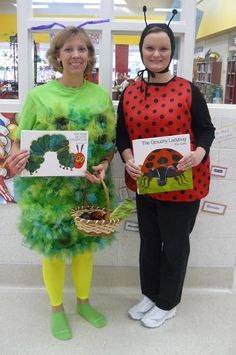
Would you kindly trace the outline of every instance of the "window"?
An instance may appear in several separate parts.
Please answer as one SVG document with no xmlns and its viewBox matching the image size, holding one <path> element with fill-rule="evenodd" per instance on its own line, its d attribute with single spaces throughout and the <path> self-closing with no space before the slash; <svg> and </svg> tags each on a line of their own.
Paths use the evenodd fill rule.
<svg viewBox="0 0 236 355">
<path fill-rule="evenodd" d="M 18 45 L 17 41 L 16 28 L 16 7 L 12 6 L 10 9 L 8 5 L 1 4 L 0 21 L 1 25 L 0 30 L 0 99 L 18 99 Z"/>
</svg>

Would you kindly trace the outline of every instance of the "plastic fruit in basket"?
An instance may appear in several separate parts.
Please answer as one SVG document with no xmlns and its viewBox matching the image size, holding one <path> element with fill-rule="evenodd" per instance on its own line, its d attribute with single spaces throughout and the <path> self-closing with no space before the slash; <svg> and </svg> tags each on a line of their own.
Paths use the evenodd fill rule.
<svg viewBox="0 0 236 355">
<path fill-rule="evenodd" d="M 98 211 L 95 211 L 91 212 L 83 212 L 79 217 L 83 219 L 92 220 L 105 220 L 106 218 L 106 213 L 104 212 Z"/>
</svg>

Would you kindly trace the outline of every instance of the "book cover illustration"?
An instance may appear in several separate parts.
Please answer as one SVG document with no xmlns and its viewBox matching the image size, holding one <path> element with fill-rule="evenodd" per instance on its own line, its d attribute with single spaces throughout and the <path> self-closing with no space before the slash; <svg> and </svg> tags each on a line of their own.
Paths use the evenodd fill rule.
<svg viewBox="0 0 236 355">
<path fill-rule="evenodd" d="M 82 176 L 87 167 L 88 135 L 88 131 L 45 131 L 23 130 L 21 133 L 21 149 L 26 149 L 31 153 L 25 169 L 20 176 L 28 177 L 33 176 Z"/>
<path fill-rule="evenodd" d="M 162 192 L 184 190 L 192 188 L 192 168 L 185 171 L 179 171 L 177 168 L 178 162 L 182 157 L 190 152 L 190 138 L 189 134 L 184 134 L 182 135 L 177 135 L 133 140 L 133 148 L 135 163 L 141 167 L 141 175 L 137 180 L 137 190 L 138 194 L 158 193 Z"/>
</svg>

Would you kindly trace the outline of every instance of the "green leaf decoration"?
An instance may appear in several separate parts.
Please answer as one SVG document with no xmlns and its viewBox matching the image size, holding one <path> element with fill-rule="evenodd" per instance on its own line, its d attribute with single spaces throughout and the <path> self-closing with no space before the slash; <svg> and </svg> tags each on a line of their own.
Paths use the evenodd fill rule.
<svg viewBox="0 0 236 355">
<path fill-rule="evenodd" d="M 133 200 L 127 199 L 126 199 L 114 209 L 110 216 L 110 219 L 120 219 L 120 220 L 124 219 L 130 215 L 134 210 L 135 208 L 135 204 Z"/>
</svg>

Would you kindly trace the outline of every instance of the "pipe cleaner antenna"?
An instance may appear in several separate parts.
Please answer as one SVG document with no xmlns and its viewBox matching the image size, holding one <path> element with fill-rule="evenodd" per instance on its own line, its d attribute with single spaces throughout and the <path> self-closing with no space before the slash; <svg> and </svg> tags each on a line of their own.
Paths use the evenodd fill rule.
<svg viewBox="0 0 236 355">
<path fill-rule="evenodd" d="M 147 7 L 144 5 L 143 8 L 144 20 L 147 28 L 147 26 L 148 26 L 146 18 Z"/>
<path fill-rule="evenodd" d="M 178 12 L 177 9 L 173 9 L 172 11 L 172 15 L 167 25 L 168 28 L 172 20 Z"/>
<path fill-rule="evenodd" d="M 40 25 L 35 27 L 31 27 L 32 32 L 33 31 L 44 30 L 51 29 L 55 26 L 57 26 L 63 28 L 63 29 L 67 27 L 66 26 L 60 23 L 55 22 L 48 25 Z M 98 24 L 108 22 L 110 22 L 110 19 L 102 19 L 100 20 L 95 20 L 87 21 L 81 24 L 76 27 L 78 29 L 82 27 L 87 25 L 88 24 Z"/>
</svg>

